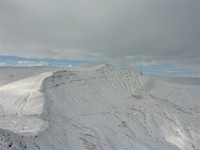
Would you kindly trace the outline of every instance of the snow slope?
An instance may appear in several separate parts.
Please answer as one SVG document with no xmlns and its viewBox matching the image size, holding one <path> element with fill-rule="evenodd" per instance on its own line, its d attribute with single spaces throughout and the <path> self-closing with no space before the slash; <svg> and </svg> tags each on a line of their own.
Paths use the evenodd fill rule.
<svg viewBox="0 0 200 150">
<path fill-rule="evenodd" d="M 14 67 L 1 67 L 0 65 L 0 85 L 4 85 L 18 80 L 33 76 L 49 71 L 51 71 L 60 69 L 62 69 L 58 67 L 42 66 L 37 66 L 27 67 L 23 66 L 25 67 L 20 66 Z"/>
<path fill-rule="evenodd" d="M 24 79 L 8 84 L 0 86 L 0 111 L 1 115 L 0 122 L 0 128 L 4 129 L 9 130 L 16 133 L 31 134 L 32 134 L 38 131 L 45 123 L 44 121 L 38 118 L 38 115 L 41 115 L 43 112 L 43 106 L 44 100 L 43 93 L 40 91 L 43 80 L 44 79 L 52 73 L 43 73 L 43 74 L 36 76 Z"/>
<path fill-rule="evenodd" d="M 0 104 L 1 108 L 0 129 L 0 149 L 26 149 L 35 150 L 39 149 L 46 150 L 162 150 L 200 150 L 200 108 L 199 95 L 200 87 L 197 86 L 167 83 L 145 75 L 135 72 L 132 68 L 117 69 L 109 65 L 106 65 L 93 70 L 81 69 L 83 70 L 62 70 L 45 73 L 32 77 L 24 79 L 5 85 L 0 86 Z"/>
</svg>

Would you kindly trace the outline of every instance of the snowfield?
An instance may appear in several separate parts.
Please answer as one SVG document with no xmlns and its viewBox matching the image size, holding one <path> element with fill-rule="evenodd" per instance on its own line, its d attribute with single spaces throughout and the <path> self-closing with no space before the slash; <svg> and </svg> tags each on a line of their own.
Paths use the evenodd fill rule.
<svg viewBox="0 0 200 150">
<path fill-rule="evenodd" d="M 18 77 L 12 82 L 4 75 L 8 72 L 15 75 L 15 71 L 9 69 L 5 72 L 1 70 L 0 83 L 0 149 L 3 150 L 66 150 L 200 150 L 200 85 L 181 84 L 164 81 L 150 76 L 141 74 L 135 71 L 131 68 L 115 68 L 110 65 L 105 65 L 95 69 L 78 69 L 58 70 L 52 69 L 46 70 L 38 68 L 32 70 L 34 76 L 31 76 L 31 72 L 24 78 L 17 73 Z M 17 71 L 20 72 L 20 67 Z"/>
</svg>

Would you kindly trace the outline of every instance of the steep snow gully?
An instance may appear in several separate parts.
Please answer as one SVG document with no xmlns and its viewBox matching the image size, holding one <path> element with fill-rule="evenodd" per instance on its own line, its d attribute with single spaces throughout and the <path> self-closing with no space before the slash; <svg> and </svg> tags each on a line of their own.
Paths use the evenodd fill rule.
<svg viewBox="0 0 200 150">
<path fill-rule="evenodd" d="M 130 68 L 120 69 L 107 65 L 97 69 L 77 70 L 62 70 L 41 74 L 37 76 L 21 80 L 1 86 L 0 87 L 0 149 L 27 150 L 130 150 L 200 150 L 200 121 L 199 86 L 172 84 L 161 81 L 149 76 L 140 74 Z"/>
</svg>

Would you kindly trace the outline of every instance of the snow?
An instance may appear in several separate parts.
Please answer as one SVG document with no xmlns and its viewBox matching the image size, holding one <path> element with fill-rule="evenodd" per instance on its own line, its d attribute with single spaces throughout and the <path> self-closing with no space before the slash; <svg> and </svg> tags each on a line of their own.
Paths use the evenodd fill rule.
<svg viewBox="0 0 200 150">
<path fill-rule="evenodd" d="M 3 68 L 0 64 L 0 85 L 8 84 L 9 83 L 22 79 L 33 76 L 37 75 L 44 72 L 56 70 L 58 70 L 62 68 L 56 67 L 39 66 L 27 67 L 18 66 L 16 67 L 9 67 L 3 66 Z"/>
<path fill-rule="evenodd" d="M 27 133 L 27 134 L 31 133 L 31 134 L 36 132 L 45 125 L 44 121 L 35 116 L 40 115 L 43 113 L 43 104 L 44 102 L 43 93 L 39 91 L 42 84 L 44 78 L 50 75 L 52 73 L 44 73 L 37 76 L 32 77 L 24 79 L 8 84 L 7 84 L 0 86 L 0 99 L 1 113 L 0 124 L 0 128 L 12 131 L 16 133 Z"/>
<path fill-rule="evenodd" d="M 103 65 L 94 69 L 72 69 L 52 71 L 47 72 L 15 81 L 0 86 L 0 149 L 26 149 L 35 150 L 39 149 L 46 150 L 126 150 L 199 150 L 200 148 L 200 98 L 199 96 L 200 86 L 196 85 L 169 83 L 156 77 L 149 76 L 138 73 L 131 68 L 116 68 L 111 65 Z"/>
</svg>

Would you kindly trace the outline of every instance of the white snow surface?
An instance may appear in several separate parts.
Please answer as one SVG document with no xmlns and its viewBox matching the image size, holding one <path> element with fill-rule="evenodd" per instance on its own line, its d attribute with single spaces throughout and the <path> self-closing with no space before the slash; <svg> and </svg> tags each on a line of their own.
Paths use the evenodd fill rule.
<svg viewBox="0 0 200 150">
<path fill-rule="evenodd" d="M 21 66 L 13 67 L 12 66 L 8 67 L 1 67 L 0 65 L 0 85 L 8 84 L 9 83 L 22 79 L 33 76 L 40 74 L 44 72 L 56 70 L 60 69 L 62 69 L 58 67 L 40 66 L 25 67 Z"/>
<path fill-rule="evenodd" d="M 81 150 L 200 150 L 200 86 L 178 84 L 168 83 L 149 76 L 138 73 L 131 68 L 116 68 L 110 65 L 106 65 L 93 69 L 88 69 L 62 70 L 46 72 L 35 76 L 29 77 L 12 82 L 0 82 L 5 84 L 0 86 L 0 149 L 5 150 L 9 149 L 16 150 Z"/>
</svg>

